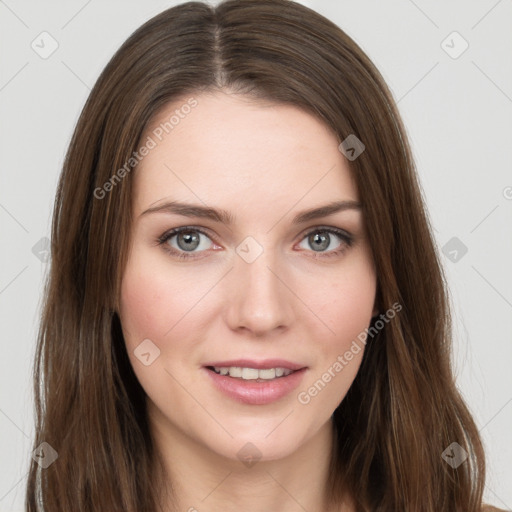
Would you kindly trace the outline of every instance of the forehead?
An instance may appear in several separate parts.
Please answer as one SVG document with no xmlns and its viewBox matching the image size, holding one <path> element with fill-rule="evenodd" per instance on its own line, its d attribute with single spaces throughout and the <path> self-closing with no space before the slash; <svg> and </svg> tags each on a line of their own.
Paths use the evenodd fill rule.
<svg viewBox="0 0 512 512">
<path fill-rule="evenodd" d="M 338 139 L 329 127 L 314 116 L 295 106 L 258 100 L 247 96 L 218 92 L 186 96 L 167 105 L 159 111 L 148 126 L 142 140 L 152 147 L 135 168 L 134 206 L 137 212 L 166 197 L 231 207 L 268 209 L 271 205 L 290 208 L 300 200 L 302 207 L 316 203 L 338 200 L 359 200 L 347 160 L 338 149 Z"/>
</svg>

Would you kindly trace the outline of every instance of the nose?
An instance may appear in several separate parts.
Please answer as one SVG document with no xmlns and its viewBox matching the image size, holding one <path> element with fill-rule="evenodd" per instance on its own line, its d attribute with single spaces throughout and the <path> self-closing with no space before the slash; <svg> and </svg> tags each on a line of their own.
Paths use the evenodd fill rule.
<svg viewBox="0 0 512 512">
<path fill-rule="evenodd" d="M 229 273 L 227 291 L 227 321 L 231 329 L 238 331 L 248 331 L 258 337 L 269 335 L 278 330 L 282 330 L 290 326 L 294 318 L 293 305 L 293 284 L 289 282 L 290 278 L 273 255 L 272 251 L 268 250 L 259 255 L 255 260 L 249 263 L 237 254 L 235 258 L 233 271 Z"/>
</svg>

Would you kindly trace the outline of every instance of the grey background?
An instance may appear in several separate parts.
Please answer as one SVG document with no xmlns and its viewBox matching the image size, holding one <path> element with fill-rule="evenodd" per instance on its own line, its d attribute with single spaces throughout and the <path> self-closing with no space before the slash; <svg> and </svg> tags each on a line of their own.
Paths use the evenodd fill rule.
<svg viewBox="0 0 512 512">
<path fill-rule="evenodd" d="M 454 360 L 457 370 L 457 384 L 475 416 L 488 453 L 488 478 L 485 492 L 486 502 L 512 510 L 512 371 L 512 272 L 511 268 L 512 156 L 512 0 L 453 1 L 449 2 L 419 0 L 361 1 L 310 0 L 301 2 L 333 20 L 358 43 L 378 67 L 393 92 L 408 131 L 440 251 L 442 251 L 453 302 L 455 326 Z M 0 1 L 0 173 L 0 224 L 1 228 L 0 303 L 2 323 L 2 350 L 0 358 L 0 512 L 22 511 L 33 428 L 31 373 L 45 264 L 41 259 L 40 239 L 48 237 L 55 189 L 67 145 L 83 104 L 98 75 L 116 49 L 144 21 L 178 2 L 154 0 L 150 2 L 80 0 L 44 2 L 12 0 Z M 46 31 L 59 43 L 56 51 L 44 60 L 31 47 L 33 40 L 42 47 L 40 33 Z M 462 41 L 453 35 L 443 42 L 455 30 L 470 45 L 457 59 L 447 54 L 462 50 Z M 43 48 L 51 48 L 48 38 Z"/>
</svg>

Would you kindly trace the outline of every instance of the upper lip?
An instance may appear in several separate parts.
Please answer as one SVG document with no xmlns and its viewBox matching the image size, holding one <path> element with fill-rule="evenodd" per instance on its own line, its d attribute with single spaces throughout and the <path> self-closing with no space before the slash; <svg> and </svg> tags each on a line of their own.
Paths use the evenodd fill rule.
<svg viewBox="0 0 512 512">
<path fill-rule="evenodd" d="M 241 367 L 259 369 L 282 368 L 293 370 L 299 370 L 307 366 L 281 359 L 268 359 L 256 361 L 257 360 L 243 359 L 236 359 L 238 360 L 220 361 L 215 361 L 204 364 L 205 367 Z"/>
</svg>

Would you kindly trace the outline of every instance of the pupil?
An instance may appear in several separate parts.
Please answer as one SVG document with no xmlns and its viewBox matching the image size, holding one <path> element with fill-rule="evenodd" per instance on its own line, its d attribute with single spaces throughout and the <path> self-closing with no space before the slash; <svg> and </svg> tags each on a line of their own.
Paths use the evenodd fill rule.
<svg viewBox="0 0 512 512">
<path fill-rule="evenodd" d="M 192 234 L 190 232 L 186 233 L 181 234 L 183 238 L 185 241 L 185 247 L 182 247 L 182 245 L 180 242 L 180 237 L 178 237 L 178 243 L 182 249 L 186 250 L 195 249 L 197 246 L 199 242 L 199 238 L 197 234 Z"/>
<path fill-rule="evenodd" d="M 320 244 L 322 249 L 326 249 L 328 246 L 328 238 L 326 234 L 320 234 L 316 233 L 318 234 L 313 235 L 313 240 L 314 244 Z"/>
</svg>

